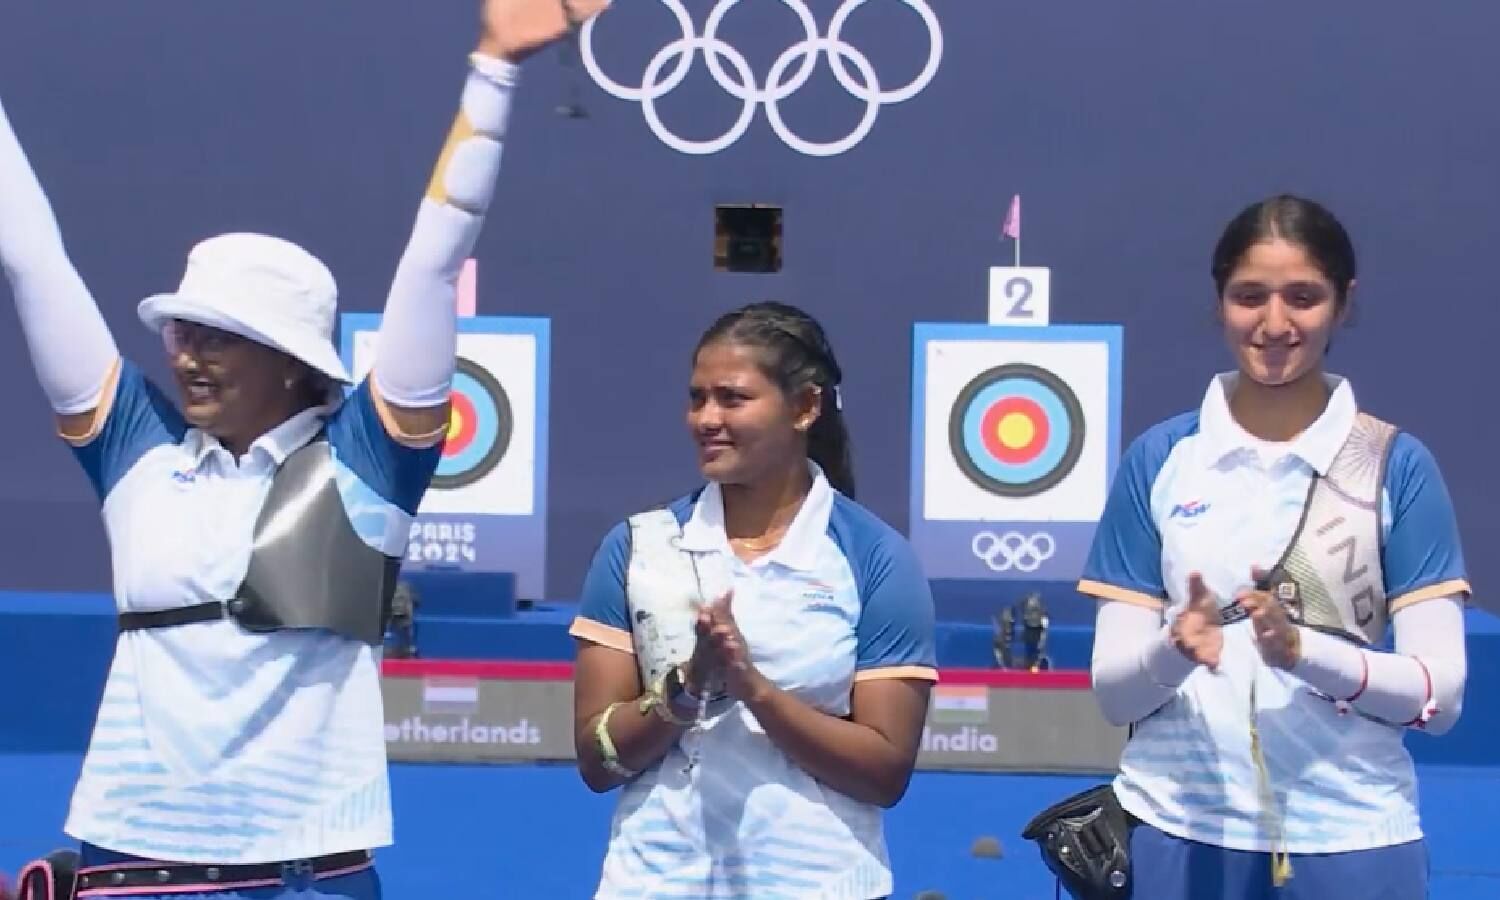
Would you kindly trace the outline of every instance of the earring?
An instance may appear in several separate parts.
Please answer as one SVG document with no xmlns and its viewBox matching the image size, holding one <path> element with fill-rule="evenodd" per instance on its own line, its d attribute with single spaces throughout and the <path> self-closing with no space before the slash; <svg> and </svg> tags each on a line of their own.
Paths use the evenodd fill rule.
<svg viewBox="0 0 1500 900">
<path fill-rule="evenodd" d="M 287 390 L 291 390 L 295 386 L 296 382 L 294 378 L 289 377 L 284 380 L 284 385 Z"/>
</svg>

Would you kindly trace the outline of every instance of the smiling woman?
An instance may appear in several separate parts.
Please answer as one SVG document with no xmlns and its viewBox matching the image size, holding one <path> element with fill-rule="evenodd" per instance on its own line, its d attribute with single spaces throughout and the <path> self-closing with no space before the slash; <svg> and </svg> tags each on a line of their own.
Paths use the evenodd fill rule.
<svg viewBox="0 0 1500 900">
<path fill-rule="evenodd" d="M 581 612 L 571 631 L 581 641 L 575 673 L 575 740 L 582 778 L 597 791 L 624 786 L 596 898 L 638 896 L 664 882 L 696 897 L 837 896 L 870 900 L 893 890 L 880 812 L 901 800 L 914 766 L 935 671 L 933 609 L 928 584 L 905 538 L 852 501 L 852 470 L 838 389 L 842 374 L 823 329 L 808 314 L 785 304 L 761 303 L 726 314 L 707 331 L 694 352 L 686 420 L 707 485 L 665 507 L 633 516 L 607 535 L 585 579 Z"/>
<path fill-rule="evenodd" d="M 1426 897 L 1427 868 L 1413 768 L 1402 741 L 1405 728 L 1445 732 L 1459 716 L 1466 671 L 1462 609 L 1470 591 L 1451 502 L 1434 458 L 1418 440 L 1359 410 L 1349 381 L 1324 371 L 1328 347 L 1353 303 L 1356 269 L 1353 245 L 1342 225 L 1322 205 L 1281 195 L 1246 208 L 1229 223 L 1212 256 L 1219 317 L 1237 370 L 1212 378 L 1200 409 L 1153 426 L 1126 450 L 1078 589 L 1100 600 L 1092 671 L 1096 694 L 1108 720 L 1133 727 L 1112 793 L 1134 823 L 1129 839 L 1135 897 L 1174 900 L 1213 896 L 1232 900 L 1270 896 L 1299 900 L 1360 896 L 1410 900 Z M 1376 650 L 1394 627 L 1395 653 Z"/>
<path fill-rule="evenodd" d="M 372 852 L 393 839 L 376 653 L 411 521 L 434 475 L 450 420 L 449 398 L 456 365 L 455 282 L 478 237 L 495 184 L 519 63 L 604 7 L 604 0 L 486 0 L 479 46 L 469 59 L 457 112 L 388 295 L 370 377 L 354 385 L 331 341 L 338 299 L 335 278 L 315 256 L 288 241 L 257 234 L 221 234 L 194 247 L 178 290 L 145 299 L 137 309 L 143 324 L 163 337 L 180 397 L 180 407 L 119 354 L 111 333 L 65 250 L 52 210 L 6 117 L 0 109 L 0 256 L 40 381 L 66 440 L 98 493 L 111 546 L 120 633 L 89 750 L 73 795 L 65 830 L 82 842 L 78 896 L 371 899 L 381 894 Z"/>
<path fill-rule="evenodd" d="M 236 457 L 243 455 L 255 439 L 307 409 L 338 402 L 340 385 L 350 380 L 340 360 L 324 344 L 308 342 L 303 335 L 319 333 L 317 322 L 307 332 L 277 327 L 275 316 L 294 322 L 305 297 L 337 297 L 333 276 L 317 259 L 291 243 L 261 235 L 243 234 L 220 236 L 195 248 L 188 275 L 180 292 L 150 298 L 141 305 L 140 316 L 147 327 L 160 330 L 182 400 L 182 412 L 187 424 L 214 436 Z M 236 322 L 219 306 L 190 300 L 194 296 L 224 296 L 226 289 L 241 291 L 258 299 L 239 308 Z M 291 294 L 257 278 L 274 258 L 283 278 L 295 279 L 305 289 Z M 219 271 L 227 284 L 207 286 L 200 281 L 206 271 Z M 261 272 L 246 264 L 249 260 L 261 260 Z"/>
</svg>

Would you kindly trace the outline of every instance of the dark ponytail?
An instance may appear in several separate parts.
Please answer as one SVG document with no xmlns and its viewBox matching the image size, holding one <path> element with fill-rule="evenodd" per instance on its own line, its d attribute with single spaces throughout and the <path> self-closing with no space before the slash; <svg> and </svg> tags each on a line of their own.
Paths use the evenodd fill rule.
<svg viewBox="0 0 1500 900">
<path fill-rule="evenodd" d="M 840 389 L 842 373 L 822 327 L 814 318 L 794 306 L 777 302 L 762 302 L 748 305 L 724 315 L 711 326 L 699 341 L 695 354 L 710 343 L 727 341 L 761 351 L 763 372 L 789 397 L 809 386 L 818 388 L 821 405 L 818 416 L 808 431 L 808 455 L 823 471 L 830 485 L 853 500 L 855 488 L 850 442 L 841 407 Z"/>
<path fill-rule="evenodd" d="M 852 500 L 856 494 L 849 438 L 842 411 L 839 407 L 838 390 L 822 393 L 822 408 L 819 416 L 809 430 L 808 439 L 808 456 L 821 467 L 831 485 Z"/>
</svg>

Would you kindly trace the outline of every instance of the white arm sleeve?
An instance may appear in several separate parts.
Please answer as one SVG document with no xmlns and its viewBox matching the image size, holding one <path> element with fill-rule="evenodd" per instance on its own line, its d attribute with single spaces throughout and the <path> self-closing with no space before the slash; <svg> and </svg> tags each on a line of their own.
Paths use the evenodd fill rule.
<svg viewBox="0 0 1500 900">
<path fill-rule="evenodd" d="M 106 323 L 77 271 L 68 259 L 55 216 L 3 109 L 0 105 L 0 264 L 14 296 L 17 312 L 38 379 L 55 412 L 62 415 L 83 413 L 95 408 L 118 359 L 118 350 Z"/>
<path fill-rule="evenodd" d="M 1308 629 L 1302 629 L 1302 657 L 1292 672 L 1316 689 L 1340 701 L 1357 695 L 1352 704 L 1357 710 L 1387 722 L 1418 725 L 1434 735 L 1449 731 L 1460 717 L 1466 678 L 1463 601 L 1455 596 L 1415 603 L 1400 610 L 1392 617 L 1396 641 L 1394 653 L 1362 649 L 1340 639 Z"/>
<path fill-rule="evenodd" d="M 1091 669 L 1094 692 L 1106 720 L 1119 727 L 1142 720 L 1168 702 L 1197 665 L 1174 647 L 1169 638 L 1169 629 L 1160 610 L 1118 601 L 1102 601 L 1098 605 Z"/>
<path fill-rule="evenodd" d="M 419 210 L 414 230 L 395 274 L 377 338 L 373 375 L 381 397 L 395 405 L 408 408 L 430 408 L 448 401 L 455 366 L 457 322 L 456 281 L 477 240 L 499 173 L 503 139 L 518 69 L 509 63 L 475 54 L 462 96 L 461 108 Z"/>
</svg>

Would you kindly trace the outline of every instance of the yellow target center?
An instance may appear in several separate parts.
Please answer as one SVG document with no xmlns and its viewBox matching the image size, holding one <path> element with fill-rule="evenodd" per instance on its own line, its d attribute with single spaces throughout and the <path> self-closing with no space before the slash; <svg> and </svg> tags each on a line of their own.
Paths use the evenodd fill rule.
<svg viewBox="0 0 1500 900">
<path fill-rule="evenodd" d="M 456 406 L 451 408 L 447 432 L 447 439 L 452 440 L 456 438 L 462 428 L 463 420 L 459 411 Z"/>
<path fill-rule="evenodd" d="M 1013 412 L 1003 416 L 997 426 L 997 435 L 1001 444 L 1009 448 L 1019 448 L 1028 445 L 1035 436 L 1035 427 L 1030 417 L 1018 412 Z"/>
</svg>

